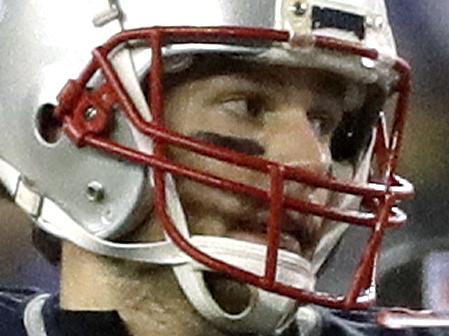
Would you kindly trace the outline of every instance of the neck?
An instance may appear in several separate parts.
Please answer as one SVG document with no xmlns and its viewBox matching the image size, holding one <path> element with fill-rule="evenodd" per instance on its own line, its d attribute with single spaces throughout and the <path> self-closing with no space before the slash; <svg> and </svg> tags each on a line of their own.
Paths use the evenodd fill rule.
<svg viewBox="0 0 449 336">
<path fill-rule="evenodd" d="M 63 249 L 61 283 L 61 307 L 70 310 L 116 310 L 124 321 L 133 336 L 150 335 L 200 336 L 204 335 L 219 336 L 223 335 L 202 318 L 198 314 L 188 302 L 178 285 L 171 269 L 166 267 L 150 267 L 142 264 L 98 256 L 82 250 L 69 243 L 64 243 Z"/>
</svg>

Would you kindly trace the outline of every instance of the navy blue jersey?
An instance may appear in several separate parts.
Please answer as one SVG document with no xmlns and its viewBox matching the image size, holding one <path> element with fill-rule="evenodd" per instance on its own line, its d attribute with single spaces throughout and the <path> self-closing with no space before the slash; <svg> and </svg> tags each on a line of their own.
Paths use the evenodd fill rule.
<svg viewBox="0 0 449 336">
<path fill-rule="evenodd" d="M 64 310 L 59 307 L 58 296 L 46 294 L 36 289 L 10 289 L 0 288 L 0 336 L 131 336 L 128 332 L 124 323 L 115 311 L 103 311 L 99 312 L 87 311 L 80 312 Z M 307 335 L 301 335 L 302 327 L 299 320 L 286 330 L 283 336 L 434 336 L 449 335 L 449 328 L 419 328 L 395 330 L 383 328 L 377 324 L 378 310 L 362 311 L 344 311 L 314 307 L 313 310 L 319 319 L 314 328 L 307 330 Z"/>
<path fill-rule="evenodd" d="M 113 311 L 71 311 L 60 309 L 59 304 L 58 296 L 47 294 L 35 289 L 10 289 L 0 288 L 0 336 L 91 336 L 131 336 L 128 332 L 125 325 L 119 316 L 117 312 Z"/>
<path fill-rule="evenodd" d="M 35 289 L 9 289 L 7 290 L 0 290 L 0 335 L 17 336 L 27 335 L 23 322 L 23 313 L 29 301 L 39 294 L 39 291 Z"/>
</svg>

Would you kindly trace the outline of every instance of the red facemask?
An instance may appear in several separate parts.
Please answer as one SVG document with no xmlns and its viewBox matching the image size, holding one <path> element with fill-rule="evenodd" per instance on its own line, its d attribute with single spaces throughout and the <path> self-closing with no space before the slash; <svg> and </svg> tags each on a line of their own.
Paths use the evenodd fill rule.
<svg viewBox="0 0 449 336">
<path fill-rule="evenodd" d="M 219 28 L 153 28 L 128 31 L 119 34 L 100 47 L 94 50 L 93 59 L 78 79 L 69 81 L 59 96 L 59 104 L 56 111 L 64 126 L 65 132 L 77 146 L 89 146 L 98 150 L 127 160 L 132 163 L 149 167 L 154 171 L 155 185 L 155 211 L 171 240 L 189 256 L 213 270 L 263 289 L 296 299 L 301 302 L 310 302 L 326 306 L 349 309 L 366 307 L 367 303 L 361 303 L 358 298 L 373 285 L 376 262 L 384 234 L 387 229 L 400 226 L 406 219 L 405 214 L 396 207 L 399 201 L 413 195 L 413 188 L 408 182 L 396 175 L 410 95 L 410 69 L 407 63 L 398 58 L 392 66 L 399 76 L 394 92 L 398 94 L 392 126 L 388 132 L 383 115 L 379 119 L 374 150 L 378 174 L 367 183 L 363 184 L 340 180 L 330 176 L 323 176 L 302 168 L 292 167 L 279 163 L 241 153 L 187 137 L 169 129 L 164 124 L 163 47 L 170 44 L 189 43 L 264 45 L 281 42 L 290 43 L 295 49 L 305 46 L 379 61 L 379 53 L 375 50 L 365 49 L 329 38 L 316 36 L 313 40 L 297 38 L 290 40 L 289 32 L 270 30 L 223 27 Z M 267 227 L 267 250 L 265 274 L 258 276 L 216 259 L 195 248 L 176 228 L 167 212 L 165 178 L 167 173 L 177 176 L 184 177 L 211 187 L 254 198 L 266 204 L 270 211 Z M 297 211 L 307 215 L 319 216 L 326 219 L 370 228 L 372 233 L 354 276 L 352 285 L 345 297 L 333 297 L 320 293 L 310 292 L 280 283 L 276 280 L 277 260 L 282 229 L 281 216 L 285 210 Z M 152 54 L 152 64 L 148 76 L 148 103 L 154 119 L 150 122 L 144 120 L 126 90 L 108 56 L 117 48 L 136 41 L 143 42 L 150 46 Z M 268 190 L 219 177 L 172 161 L 166 154 L 167 144 L 264 174 L 271 180 L 271 186 Z M 360 197 L 365 211 L 348 211 L 324 205 L 316 204 L 285 195 L 284 186 L 289 180 L 316 188 L 326 189 L 330 191 Z M 120 144 L 109 137 L 110 125 L 113 115 L 121 110 L 136 129 L 156 143 L 153 155 Z M 101 85 L 93 89 L 88 87 L 89 81 L 99 72 L 105 80 Z"/>
</svg>

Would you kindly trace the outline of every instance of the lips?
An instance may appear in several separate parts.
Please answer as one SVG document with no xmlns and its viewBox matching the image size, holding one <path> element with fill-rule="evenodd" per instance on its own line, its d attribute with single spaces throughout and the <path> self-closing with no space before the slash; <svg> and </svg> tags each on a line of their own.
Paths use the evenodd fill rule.
<svg viewBox="0 0 449 336">
<path fill-rule="evenodd" d="M 319 224 L 314 220 L 312 216 L 308 216 L 292 211 L 288 211 L 283 215 L 281 224 L 282 230 L 280 235 L 279 248 L 303 256 L 309 255 L 311 246 L 314 246 L 318 239 Z M 269 211 L 263 211 L 255 214 L 252 221 L 249 220 L 241 221 L 237 227 L 227 233 L 226 236 L 236 239 L 255 243 L 263 245 L 267 245 L 268 241 L 267 232 L 267 225 L 270 215 Z"/>
</svg>

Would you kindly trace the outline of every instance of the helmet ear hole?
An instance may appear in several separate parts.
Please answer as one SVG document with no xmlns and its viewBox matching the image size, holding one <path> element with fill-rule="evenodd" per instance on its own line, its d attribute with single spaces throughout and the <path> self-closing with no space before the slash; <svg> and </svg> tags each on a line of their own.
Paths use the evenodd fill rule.
<svg viewBox="0 0 449 336">
<path fill-rule="evenodd" d="M 62 132 L 62 124 L 60 120 L 56 116 L 54 112 L 56 107 L 52 104 L 48 103 L 47 104 L 41 105 L 38 110 L 36 116 L 36 129 L 40 137 L 45 143 L 50 144 L 55 144 L 61 138 Z"/>
</svg>

